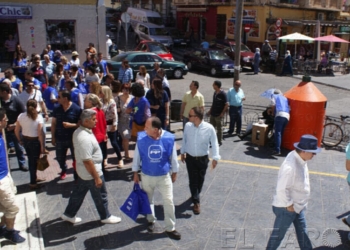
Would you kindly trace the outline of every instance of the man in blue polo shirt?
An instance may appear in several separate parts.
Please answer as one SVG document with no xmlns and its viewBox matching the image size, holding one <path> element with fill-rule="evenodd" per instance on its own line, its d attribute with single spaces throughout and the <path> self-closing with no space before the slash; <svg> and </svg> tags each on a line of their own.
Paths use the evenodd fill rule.
<svg viewBox="0 0 350 250">
<path fill-rule="evenodd" d="M 56 158 L 61 168 L 60 179 L 65 179 L 67 170 L 66 159 L 67 150 L 70 149 L 73 161 L 73 168 L 75 163 L 75 161 L 73 144 L 72 140 L 75 129 L 79 126 L 78 122 L 82 111 L 80 107 L 71 101 L 71 96 L 70 91 L 64 90 L 59 92 L 58 99 L 59 106 L 54 109 L 52 115 L 51 131 L 52 135 L 52 143 L 56 148 Z M 77 178 L 76 172 L 74 170 L 74 178 Z"/>
<path fill-rule="evenodd" d="M 103 79 L 102 79 L 104 83 L 106 75 L 110 73 L 109 72 L 107 65 L 107 63 L 104 59 L 103 61 L 103 55 L 100 51 L 98 54 L 97 60 L 101 67 L 103 72 Z"/>
<path fill-rule="evenodd" d="M 230 122 L 229 129 L 228 133 L 231 134 L 234 132 L 235 125 L 237 126 L 236 131 L 237 135 L 240 135 L 241 131 L 242 119 L 242 107 L 243 103 L 246 99 L 243 91 L 241 88 L 241 82 L 242 81 L 238 80 L 234 82 L 234 87 L 229 89 L 227 96 L 229 104 L 229 110 Z"/>
</svg>

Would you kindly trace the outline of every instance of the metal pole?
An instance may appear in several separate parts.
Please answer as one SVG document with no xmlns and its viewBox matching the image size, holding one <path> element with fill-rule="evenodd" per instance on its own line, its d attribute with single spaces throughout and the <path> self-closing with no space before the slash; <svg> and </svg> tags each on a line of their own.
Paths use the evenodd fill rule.
<svg viewBox="0 0 350 250">
<path fill-rule="evenodd" d="M 125 51 L 127 51 L 128 37 L 127 23 L 125 21 Z"/>
<path fill-rule="evenodd" d="M 242 20 L 244 0 L 238 0 L 236 1 L 235 30 L 235 59 L 234 66 L 235 64 L 234 71 L 234 78 L 233 85 L 236 80 L 239 80 L 240 67 L 241 53 L 241 45 L 242 25 Z"/>
</svg>

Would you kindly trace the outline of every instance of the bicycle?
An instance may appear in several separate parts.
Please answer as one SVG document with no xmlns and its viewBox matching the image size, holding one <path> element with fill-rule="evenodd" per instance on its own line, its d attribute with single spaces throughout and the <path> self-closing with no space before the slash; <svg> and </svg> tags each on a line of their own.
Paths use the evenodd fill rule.
<svg viewBox="0 0 350 250">
<path fill-rule="evenodd" d="M 333 119 L 327 116 L 325 120 L 326 124 L 325 123 L 324 128 L 322 140 L 323 145 L 330 147 L 334 147 L 338 145 L 342 142 L 349 142 L 350 140 L 350 127 L 346 125 L 350 124 L 350 116 L 346 116 L 340 115 L 341 124 L 339 125 L 335 123 L 336 119 Z M 329 121 L 331 122 L 326 122 Z"/>
</svg>

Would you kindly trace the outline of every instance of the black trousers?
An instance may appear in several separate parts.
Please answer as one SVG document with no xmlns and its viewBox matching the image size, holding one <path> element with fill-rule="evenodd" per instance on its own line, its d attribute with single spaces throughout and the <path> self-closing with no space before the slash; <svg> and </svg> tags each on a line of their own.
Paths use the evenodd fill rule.
<svg viewBox="0 0 350 250">
<path fill-rule="evenodd" d="M 206 171 L 208 167 L 209 159 L 208 155 L 196 157 L 186 154 L 186 165 L 188 173 L 189 179 L 189 184 L 192 200 L 194 204 L 196 204 L 200 203 L 200 193 L 202 189 L 205 178 Z"/>
</svg>

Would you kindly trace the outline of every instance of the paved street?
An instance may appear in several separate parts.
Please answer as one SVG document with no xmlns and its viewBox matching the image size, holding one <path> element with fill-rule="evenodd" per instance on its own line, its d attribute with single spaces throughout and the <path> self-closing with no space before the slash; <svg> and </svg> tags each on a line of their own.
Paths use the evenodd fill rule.
<svg viewBox="0 0 350 250">
<path fill-rule="evenodd" d="M 194 215 L 191 209 L 187 172 L 184 164 L 180 163 L 181 168 L 177 180 L 174 185 L 174 198 L 177 221 L 176 228 L 182 235 L 182 239 L 178 241 L 171 240 L 161 230 L 164 225 L 164 218 L 161 195 L 157 191 L 155 201 L 156 206 L 157 224 L 160 234 L 147 234 L 145 217 L 140 216 L 136 223 L 123 214 L 119 209 L 132 190 L 130 164 L 123 169 L 116 169 L 117 158 L 110 150 L 108 170 L 106 177 L 110 212 L 122 218 L 122 222 L 116 225 L 104 225 L 100 223 L 98 214 L 89 194 L 78 214 L 84 220 L 74 226 L 59 219 L 68 202 L 69 195 L 74 185 L 70 159 L 68 163 L 70 170 L 67 180 L 59 180 L 59 168 L 55 158 L 55 153 L 49 141 L 50 135 L 48 134 L 50 168 L 38 175 L 47 179 L 46 186 L 37 192 L 41 227 L 46 249 L 197 249 L 264 249 L 274 220 L 271 204 L 275 188 L 279 166 L 288 152 L 284 151 L 281 157 L 270 156 L 271 151 L 269 147 L 257 147 L 247 140 L 241 141 L 236 137 L 226 137 L 220 149 L 222 159 L 215 170 L 208 170 L 202 193 L 201 215 Z M 341 218 L 350 212 L 349 188 L 345 179 L 347 173 L 344 166 L 345 158 L 342 146 L 336 149 L 324 150 L 309 163 L 311 186 L 311 198 L 306 215 L 309 234 L 316 249 L 331 249 L 326 246 L 342 244 L 334 249 L 347 249 L 343 244 L 346 240 L 349 229 L 341 222 Z M 270 101 L 259 96 L 264 90 L 274 87 L 286 91 L 301 81 L 299 77 L 278 77 L 267 74 L 254 75 L 250 72 L 243 72 L 240 76 L 247 99 L 245 106 L 266 106 Z M 312 78 L 324 84 L 314 83 L 328 99 L 326 114 L 334 116 L 348 113 L 347 108 L 350 104 L 350 91 L 346 90 L 349 80 L 349 76 Z M 180 80 L 170 80 L 173 100 L 181 98 L 192 80 L 197 80 L 200 84 L 199 91 L 204 95 L 206 102 L 211 102 L 213 77 L 190 73 Z M 20 194 L 28 192 L 29 173 L 19 171 L 16 159 L 11 155 L 10 162 L 14 179 Z M 292 227 L 282 249 L 297 249 L 298 245 Z M 175 132 L 178 148 L 181 147 L 182 139 L 181 123 L 172 123 L 172 128 Z M 232 86 L 232 78 L 218 78 L 222 81 L 224 91 Z M 1 246 L 9 244 L 2 240 Z M 337 237 L 338 233 L 341 238 L 339 243 Z"/>
</svg>

